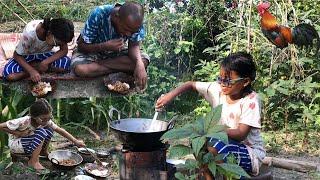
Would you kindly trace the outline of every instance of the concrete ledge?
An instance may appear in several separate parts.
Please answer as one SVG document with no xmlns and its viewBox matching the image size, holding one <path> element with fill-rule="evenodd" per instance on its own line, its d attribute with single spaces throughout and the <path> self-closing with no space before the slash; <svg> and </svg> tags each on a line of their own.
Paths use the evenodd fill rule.
<svg viewBox="0 0 320 180">
<path fill-rule="evenodd" d="M 46 98 L 53 98 L 57 99 L 64 98 L 70 98 L 91 97 L 96 97 L 117 96 L 123 96 L 128 95 L 136 93 L 135 92 L 134 88 L 130 89 L 127 94 L 119 94 L 108 90 L 104 83 L 104 77 L 92 78 L 87 78 L 71 77 L 67 74 L 63 75 L 57 75 L 53 77 L 49 75 L 46 77 L 42 77 L 43 81 L 49 80 L 50 81 L 54 80 L 55 84 L 54 92 L 49 92 Z M 27 96 L 32 96 L 30 89 L 30 80 L 26 79 L 19 81 L 14 82 L 0 81 L 0 82 L 11 89 L 14 89 L 18 91 Z M 123 73 L 116 73 L 108 75 L 108 78 L 114 80 L 112 81 L 119 80 L 122 82 L 127 82 L 128 79 L 123 79 Z"/>
</svg>

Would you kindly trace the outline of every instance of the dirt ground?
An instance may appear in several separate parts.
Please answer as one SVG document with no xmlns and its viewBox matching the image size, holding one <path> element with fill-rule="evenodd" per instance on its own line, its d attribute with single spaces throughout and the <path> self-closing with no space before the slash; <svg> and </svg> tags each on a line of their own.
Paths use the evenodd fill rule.
<svg viewBox="0 0 320 180">
<path fill-rule="evenodd" d="M 284 169 L 280 168 L 270 167 L 270 169 L 272 172 L 274 180 L 320 180 L 320 172 L 313 172 L 305 173 L 289 170 Z M 320 164 L 320 157 L 314 157 L 306 155 L 294 156 L 295 155 L 281 154 L 276 154 L 268 153 L 267 156 L 271 156 L 274 157 L 287 159 L 299 161 L 310 162 Z"/>
</svg>

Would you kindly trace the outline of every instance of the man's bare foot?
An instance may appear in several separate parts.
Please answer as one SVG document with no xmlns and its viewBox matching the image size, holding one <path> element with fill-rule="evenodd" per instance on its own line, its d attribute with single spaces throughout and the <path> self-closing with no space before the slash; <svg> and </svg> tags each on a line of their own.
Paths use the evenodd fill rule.
<svg viewBox="0 0 320 180">
<path fill-rule="evenodd" d="M 30 162 L 29 160 L 28 165 L 33 167 L 33 168 L 37 170 L 42 170 L 46 168 L 39 163 L 41 162 Z"/>
</svg>

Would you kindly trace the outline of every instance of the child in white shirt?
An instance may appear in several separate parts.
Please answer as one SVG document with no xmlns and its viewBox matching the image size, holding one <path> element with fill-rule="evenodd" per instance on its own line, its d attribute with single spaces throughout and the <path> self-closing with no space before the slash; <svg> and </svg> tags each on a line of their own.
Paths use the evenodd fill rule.
<svg viewBox="0 0 320 180">
<path fill-rule="evenodd" d="M 256 74 L 256 69 L 251 55 L 243 52 L 238 52 L 223 59 L 220 65 L 220 74 L 216 82 L 187 82 L 159 98 L 156 103 L 156 109 L 161 109 L 173 99 L 177 96 L 187 91 L 192 90 L 199 92 L 210 104 L 213 108 L 221 104 L 222 104 L 222 111 L 220 123 L 229 127 L 227 130 L 227 134 L 229 138 L 229 144 L 225 144 L 220 140 L 213 138 L 208 138 L 208 151 L 215 155 L 219 153 L 224 154 L 233 154 L 236 158 L 240 166 L 249 173 L 256 175 L 259 173 L 259 168 L 266 153 L 263 147 L 263 142 L 260 134 L 261 126 L 260 114 L 261 106 L 258 94 L 252 90 L 252 86 L 251 83 L 255 80 Z M 210 175 L 209 171 L 206 176 Z"/>
<path fill-rule="evenodd" d="M 4 79 L 11 81 L 16 81 L 28 77 L 34 82 L 39 82 L 41 78 L 40 74 L 44 72 L 50 71 L 59 73 L 66 72 L 70 70 L 71 59 L 67 56 L 68 50 L 67 43 L 73 39 L 74 35 L 74 27 L 72 22 L 64 18 L 50 19 L 47 18 L 43 20 L 34 20 L 28 23 L 24 29 L 20 40 L 16 48 L 12 58 L 10 58 L 4 68 L 3 75 Z M 59 46 L 60 48 L 57 52 L 53 52 L 52 50 L 54 46 Z"/>
<path fill-rule="evenodd" d="M 44 99 L 42 98 L 35 101 L 30 107 L 29 113 L 30 115 L 15 119 L 9 120 L 6 122 L 0 124 L 0 130 L 7 132 L 9 135 L 9 140 L 8 144 L 11 152 L 16 153 L 22 153 L 31 154 L 31 157 L 28 162 L 28 165 L 34 167 L 37 171 L 45 168 L 40 164 L 39 159 L 40 154 L 48 156 L 47 148 L 54 131 L 71 141 L 76 145 L 80 147 L 86 146 L 82 140 L 79 140 L 74 137 L 64 129 L 55 124 L 52 120 L 52 106 Z"/>
</svg>

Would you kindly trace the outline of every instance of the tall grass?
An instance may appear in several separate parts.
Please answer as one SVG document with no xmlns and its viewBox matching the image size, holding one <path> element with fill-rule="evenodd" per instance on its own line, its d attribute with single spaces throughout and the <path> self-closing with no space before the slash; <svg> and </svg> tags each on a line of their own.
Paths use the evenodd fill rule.
<svg viewBox="0 0 320 180">
<path fill-rule="evenodd" d="M 21 111 L 17 108 L 19 103 L 20 103 L 23 98 L 23 95 L 19 92 L 15 90 L 9 90 L 8 94 L 3 91 L 3 86 L 4 85 L 0 84 L 0 112 L 1 114 L 0 119 L 0 123 L 6 122 L 8 120 L 13 119 L 19 117 L 23 115 L 27 112 L 28 108 L 26 108 Z M 1 156 L 0 158 L 2 158 L 4 154 L 3 151 L 8 142 L 6 141 L 8 140 L 7 136 L 4 132 L 0 132 L 0 138 L 1 142 L 0 147 Z M 6 96 L 8 98 L 3 98 Z"/>
</svg>

